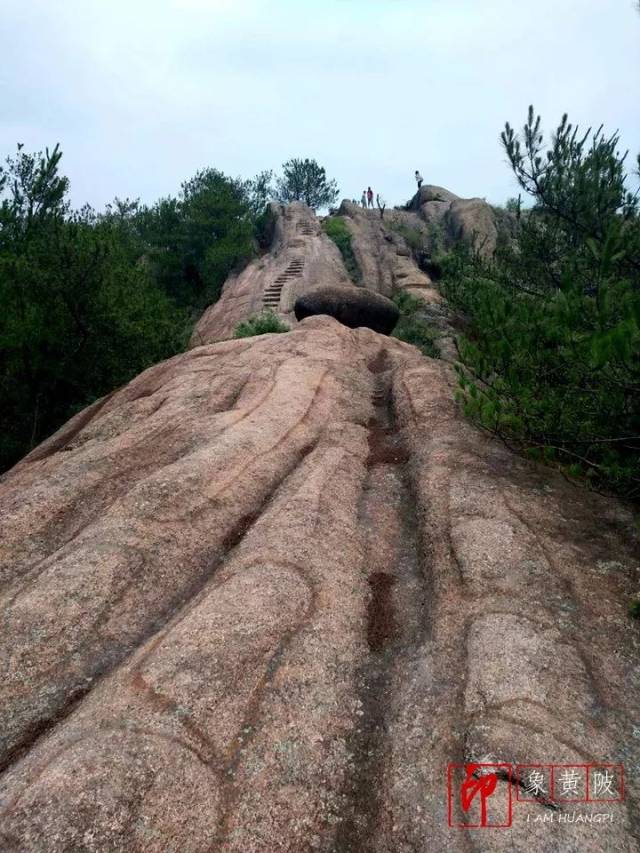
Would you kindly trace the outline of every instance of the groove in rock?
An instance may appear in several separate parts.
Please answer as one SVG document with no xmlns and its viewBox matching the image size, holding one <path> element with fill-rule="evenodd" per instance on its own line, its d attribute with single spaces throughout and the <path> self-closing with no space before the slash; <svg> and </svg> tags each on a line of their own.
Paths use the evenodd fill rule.
<svg viewBox="0 0 640 853">
<path fill-rule="evenodd" d="M 224 539 L 219 553 L 202 573 L 175 599 L 147 625 L 131 646 L 107 650 L 99 664 L 92 670 L 88 672 L 82 682 L 69 688 L 64 702 L 50 716 L 35 721 L 25 731 L 20 739 L 0 759 L 0 775 L 66 719 L 97 684 L 112 673 L 116 667 L 124 665 L 154 634 L 158 634 L 160 640 L 166 633 L 194 604 L 233 551 L 241 542 L 275 498 L 285 482 L 317 445 L 317 440 L 303 446 L 278 480 L 264 497 L 259 508 L 255 512 L 242 516 L 231 529 Z"/>
<path fill-rule="evenodd" d="M 401 434 L 397 428 L 391 397 L 391 372 L 388 368 L 386 353 L 382 352 L 368 367 L 374 375 L 373 414 L 369 424 L 369 444 L 368 471 L 359 510 L 359 522 L 365 536 L 365 565 L 371 594 L 368 606 L 367 640 L 370 654 L 358 674 L 358 693 L 361 706 L 358 726 L 349 743 L 349 751 L 353 754 L 354 770 L 346 792 L 348 800 L 332 849 L 333 853 L 370 853 L 394 849 L 392 840 L 393 818 L 385 804 L 391 746 L 390 729 L 397 695 L 407 661 L 423 639 L 426 590 L 418 542 L 416 517 L 407 466 L 408 454 Z"/>
</svg>

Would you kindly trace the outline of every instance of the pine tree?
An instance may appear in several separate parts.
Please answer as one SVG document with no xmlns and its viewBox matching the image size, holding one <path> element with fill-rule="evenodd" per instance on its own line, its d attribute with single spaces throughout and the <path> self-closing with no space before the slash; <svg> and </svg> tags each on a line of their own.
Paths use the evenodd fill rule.
<svg viewBox="0 0 640 853">
<path fill-rule="evenodd" d="M 283 164 L 283 175 L 278 181 L 278 198 L 283 202 L 302 201 L 314 210 L 335 204 L 339 196 L 339 191 L 335 180 L 327 180 L 326 171 L 315 160 L 306 158 L 303 160 L 294 158 Z"/>
<path fill-rule="evenodd" d="M 515 240 L 506 243 L 490 264 L 463 249 L 448 261 L 445 287 L 451 300 L 469 317 L 470 330 L 458 343 L 465 367 L 459 370 L 462 395 L 467 412 L 487 428 L 510 440 L 524 444 L 532 455 L 561 462 L 569 471 L 636 497 L 640 494 L 640 224 L 638 194 L 627 189 L 626 153 L 619 151 L 619 134 L 605 135 L 601 129 L 581 131 L 564 116 L 547 147 L 538 117 L 532 107 L 520 136 L 507 123 L 501 140 L 519 185 L 533 203 L 517 219 Z"/>
</svg>

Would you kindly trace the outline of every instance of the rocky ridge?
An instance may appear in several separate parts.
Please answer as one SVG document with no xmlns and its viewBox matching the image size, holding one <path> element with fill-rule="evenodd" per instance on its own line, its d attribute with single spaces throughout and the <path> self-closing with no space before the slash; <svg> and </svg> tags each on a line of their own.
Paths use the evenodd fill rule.
<svg viewBox="0 0 640 853">
<path fill-rule="evenodd" d="M 413 347 L 366 329 L 349 329 L 329 317 L 309 317 L 284 334 L 217 342 L 300 254 L 306 272 L 283 284 L 281 308 L 318 280 L 351 287 L 337 250 L 305 209 L 282 210 L 274 257 L 267 255 L 225 287 L 225 311 L 214 305 L 201 322 L 192 349 L 147 371 L 80 414 L 0 479 L 1 660 L 0 699 L 0 849 L 14 851 L 307 851 L 418 853 L 428 850 L 638 851 L 638 639 L 625 608 L 638 583 L 637 539 L 631 515 L 620 502 L 578 489 L 552 471 L 526 462 L 464 421 L 454 402 L 455 375 L 447 363 L 425 358 Z M 448 828 L 447 764 L 482 760 L 524 764 L 623 764 L 627 770 L 625 803 L 580 807 L 586 813 L 615 811 L 611 823 L 538 822 L 548 803 L 516 803 L 510 830 L 472 833 Z M 376 237 L 377 216 L 348 210 L 356 247 L 379 241 L 378 270 L 363 283 L 382 293 L 402 244 Z M 515 786 L 501 777 L 493 802 L 502 809 Z"/>
</svg>

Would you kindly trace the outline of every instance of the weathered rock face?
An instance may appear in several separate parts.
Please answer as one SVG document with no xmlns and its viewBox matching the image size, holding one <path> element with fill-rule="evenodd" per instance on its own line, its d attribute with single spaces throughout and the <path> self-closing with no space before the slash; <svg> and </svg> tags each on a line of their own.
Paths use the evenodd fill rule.
<svg viewBox="0 0 640 853">
<path fill-rule="evenodd" d="M 350 202 L 343 202 L 339 211 L 351 231 L 353 249 L 361 274 L 361 286 L 388 297 L 403 289 L 422 299 L 437 312 L 442 300 L 429 275 L 416 264 L 408 237 L 412 236 L 428 247 L 434 247 L 433 227 L 439 228 L 446 244 L 451 245 L 461 239 L 468 240 L 485 255 L 493 254 L 498 234 L 492 209 L 480 199 L 464 200 L 439 187 L 427 186 L 422 188 L 413 201 L 414 210 L 387 210 L 382 220 L 377 210 L 365 210 Z M 275 311 L 285 323 L 295 327 L 294 303 L 299 296 L 319 287 L 351 287 L 353 283 L 347 273 L 338 249 L 323 231 L 313 211 L 300 202 L 287 205 L 272 204 L 273 236 L 271 251 L 251 263 L 240 273 L 230 276 L 217 303 L 209 307 L 196 325 L 190 341 L 191 347 L 232 338 L 235 329 L 239 323 L 267 309 Z"/>
<path fill-rule="evenodd" d="M 452 361 L 458 357 L 453 342 L 450 313 L 435 283 L 425 271 L 419 268 L 414 257 L 417 247 L 432 249 L 433 240 L 428 226 L 415 211 L 386 210 L 382 219 L 378 211 L 366 210 L 350 202 L 343 202 L 339 211 L 352 235 L 352 247 L 362 274 L 362 283 L 365 288 L 388 296 L 404 291 L 424 302 L 425 317 L 431 328 L 439 335 L 436 342 L 442 357 Z"/>
<path fill-rule="evenodd" d="M 413 206 L 420 210 L 426 203 L 432 202 L 450 204 L 454 201 L 460 200 L 460 197 L 442 187 L 435 185 L 423 185 L 418 191 L 414 197 L 413 202 Z"/>
<path fill-rule="evenodd" d="M 325 287 L 315 289 L 298 297 L 294 306 L 295 316 L 299 320 L 318 315 L 328 315 L 350 328 L 366 327 L 385 335 L 389 335 L 397 323 L 400 311 L 392 301 L 377 293 L 363 288 Z"/>
<path fill-rule="evenodd" d="M 467 240 L 483 257 L 491 257 L 495 251 L 498 237 L 498 229 L 496 217 L 491 206 L 480 198 L 463 199 L 439 186 L 428 185 L 421 188 L 412 200 L 412 206 L 426 223 L 440 227 L 447 242 L 451 245 L 461 240 Z"/>
<path fill-rule="evenodd" d="M 618 503 L 574 488 L 553 473 L 523 461 L 464 422 L 453 404 L 451 368 L 420 356 L 414 348 L 365 329 L 353 331 L 327 317 L 314 317 L 287 333 L 201 346 L 155 367 L 76 418 L 0 480 L 2 600 L 0 706 L 0 849 L 14 851 L 100 850 L 268 853 L 314 850 L 419 853 L 428 850 L 636 851 L 640 746 L 634 727 L 638 725 L 637 634 L 625 611 L 638 579 L 632 519 Z M 581 813 L 615 811 L 612 823 L 534 823 L 549 811 L 537 803 L 516 803 L 511 830 L 471 834 L 447 828 L 446 766 L 473 760 L 519 763 L 623 763 L 628 769 L 625 804 L 580 806 Z M 504 806 L 510 783 L 501 778 L 494 802 Z"/>
<path fill-rule="evenodd" d="M 274 236 L 270 252 L 251 263 L 240 274 L 229 276 L 218 302 L 208 308 L 195 327 L 191 340 L 191 347 L 232 338 L 237 325 L 249 317 L 260 313 L 265 309 L 272 309 L 287 323 L 294 325 L 293 306 L 298 295 L 318 285 L 350 286 L 351 282 L 335 245 L 324 233 L 314 212 L 303 203 L 293 203 L 285 206 L 274 204 L 270 208 L 274 221 Z"/>
<path fill-rule="evenodd" d="M 429 238 L 428 229 L 416 213 L 408 211 L 386 210 L 382 220 L 377 210 L 368 210 L 345 200 L 339 210 L 352 235 L 352 245 L 357 262 L 362 274 L 362 286 L 388 297 L 401 290 L 418 291 L 422 298 L 437 301 L 439 297 L 430 278 L 418 268 L 412 257 L 412 251 L 403 234 L 411 232 L 428 244 Z"/>
</svg>

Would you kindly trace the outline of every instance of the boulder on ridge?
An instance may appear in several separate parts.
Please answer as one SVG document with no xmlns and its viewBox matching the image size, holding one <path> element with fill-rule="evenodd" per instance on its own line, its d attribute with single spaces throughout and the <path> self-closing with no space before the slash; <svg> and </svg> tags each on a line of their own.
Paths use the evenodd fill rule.
<svg viewBox="0 0 640 853">
<path fill-rule="evenodd" d="M 399 310 L 391 300 L 382 295 L 364 288 L 327 286 L 315 289 L 298 297 L 294 306 L 295 317 L 299 321 L 314 315 L 328 315 L 350 328 L 366 327 L 388 336 L 395 326 L 399 317 Z"/>
</svg>

